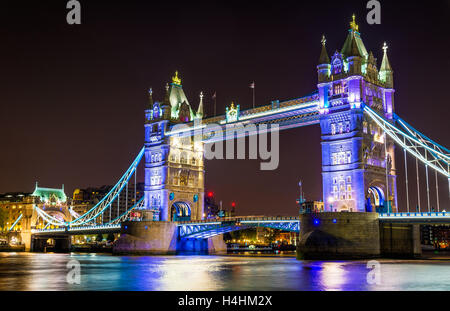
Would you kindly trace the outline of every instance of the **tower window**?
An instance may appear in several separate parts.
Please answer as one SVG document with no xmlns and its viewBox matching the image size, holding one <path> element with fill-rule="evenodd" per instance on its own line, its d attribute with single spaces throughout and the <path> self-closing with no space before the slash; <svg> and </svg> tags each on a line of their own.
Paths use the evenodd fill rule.
<svg viewBox="0 0 450 311">
<path fill-rule="evenodd" d="M 331 134 L 334 135 L 336 134 L 336 126 L 333 122 L 331 125 Z"/>
</svg>

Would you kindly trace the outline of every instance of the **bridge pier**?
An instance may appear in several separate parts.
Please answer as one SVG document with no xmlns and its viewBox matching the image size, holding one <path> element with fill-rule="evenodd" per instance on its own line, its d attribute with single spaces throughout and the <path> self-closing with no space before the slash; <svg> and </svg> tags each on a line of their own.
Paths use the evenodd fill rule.
<svg viewBox="0 0 450 311">
<path fill-rule="evenodd" d="M 387 223 L 380 222 L 380 249 L 382 257 L 405 258 L 418 258 L 422 256 L 420 233 L 420 224 L 409 224 Z"/>
<path fill-rule="evenodd" d="M 46 252 L 49 250 L 59 253 L 66 253 L 70 252 L 71 248 L 71 236 L 67 235 L 52 236 L 36 235 L 31 235 L 30 252 Z M 54 241 L 54 245 L 48 245 L 47 240 L 51 239 Z"/>
<path fill-rule="evenodd" d="M 120 238 L 114 244 L 112 253 L 117 255 L 124 254 L 133 254 L 142 255 L 147 254 L 162 255 L 182 253 L 200 253 L 211 254 L 226 251 L 226 244 L 224 243 L 222 235 L 206 239 L 183 239 L 179 237 L 177 225 L 175 222 L 155 221 L 143 221 L 139 222 L 124 222 L 122 225 Z"/>
<path fill-rule="evenodd" d="M 386 223 L 379 220 L 377 213 L 366 213 L 324 212 L 326 213 L 304 214 L 300 215 L 300 240 L 297 247 L 297 259 L 359 259 L 383 257 L 392 258 L 417 258 L 421 256 L 420 226 L 416 224 L 404 224 Z"/>
<path fill-rule="evenodd" d="M 380 256 L 380 239 L 378 215 L 375 213 L 326 212 L 322 213 L 300 214 L 300 227 L 299 242 L 297 248 L 297 259 L 343 259 L 374 258 Z"/>
</svg>

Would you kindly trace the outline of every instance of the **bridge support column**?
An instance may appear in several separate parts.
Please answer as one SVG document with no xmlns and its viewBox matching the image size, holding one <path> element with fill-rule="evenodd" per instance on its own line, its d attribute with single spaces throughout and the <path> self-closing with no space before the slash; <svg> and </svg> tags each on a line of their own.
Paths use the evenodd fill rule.
<svg viewBox="0 0 450 311">
<path fill-rule="evenodd" d="M 343 259 L 372 258 L 380 256 L 380 238 L 378 214 L 374 213 L 324 212 L 325 213 L 305 214 L 300 214 L 300 239 L 297 248 L 297 259 Z"/>
<path fill-rule="evenodd" d="M 155 221 L 143 221 L 139 222 L 123 222 L 120 237 L 114 244 L 113 249 L 113 254 L 135 254 L 139 255 L 149 254 L 162 255 L 182 253 L 203 253 L 212 254 L 226 252 L 226 245 L 223 239 L 223 235 L 219 235 L 208 239 L 184 239 L 179 237 L 177 225 L 173 222 Z"/>
<path fill-rule="evenodd" d="M 143 221 L 139 222 L 122 222 L 121 235 L 118 240 L 114 243 L 113 250 L 113 254 L 176 254 L 177 238 L 177 227 L 175 223 L 163 221 Z"/>
<path fill-rule="evenodd" d="M 416 224 L 406 224 L 384 223 L 380 223 L 380 230 L 381 254 L 383 257 L 398 258 L 418 258 L 422 256 L 420 233 L 420 225 Z"/>
<path fill-rule="evenodd" d="M 32 236 L 30 231 L 25 231 L 21 233 L 22 244 L 26 245 L 25 246 L 25 251 L 27 252 L 31 251 L 31 242 Z"/>
</svg>

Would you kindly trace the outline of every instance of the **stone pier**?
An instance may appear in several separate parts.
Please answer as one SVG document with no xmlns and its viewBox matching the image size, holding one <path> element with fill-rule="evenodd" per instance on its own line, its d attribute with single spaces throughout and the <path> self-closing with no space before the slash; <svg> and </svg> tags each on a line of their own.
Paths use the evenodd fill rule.
<svg viewBox="0 0 450 311">
<path fill-rule="evenodd" d="M 420 232 L 420 225 L 406 224 L 393 224 L 380 222 L 377 213 L 355 212 L 326 212 L 300 215 L 300 229 L 299 242 L 297 248 L 297 259 L 316 259 L 320 260 L 335 259 L 363 259 L 384 257 L 389 258 L 417 258 L 421 256 Z"/>
<path fill-rule="evenodd" d="M 147 254 L 162 255 L 184 253 L 197 253 L 214 254 L 226 251 L 226 244 L 224 243 L 222 235 L 207 239 L 184 239 L 179 237 L 176 223 L 172 222 L 158 221 L 142 221 L 140 222 L 126 222 L 122 224 L 121 235 L 119 239 L 114 243 L 113 250 L 113 254 L 128 254 L 143 255 Z"/>
</svg>

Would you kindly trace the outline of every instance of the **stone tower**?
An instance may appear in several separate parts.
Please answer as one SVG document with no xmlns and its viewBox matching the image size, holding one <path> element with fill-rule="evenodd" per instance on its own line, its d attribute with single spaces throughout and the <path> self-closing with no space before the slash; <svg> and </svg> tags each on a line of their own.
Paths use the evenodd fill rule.
<svg viewBox="0 0 450 311">
<path fill-rule="evenodd" d="M 163 102 L 153 101 L 152 90 L 150 90 L 148 107 L 145 112 L 145 209 L 150 212 L 150 217 L 154 220 L 168 221 L 187 220 L 199 220 L 203 218 L 204 186 L 203 143 L 199 142 L 194 142 L 194 138 L 189 136 L 181 137 L 174 135 L 168 135 L 174 126 L 179 124 L 193 122 L 194 119 L 203 117 L 202 93 L 197 113 L 193 112 L 182 88 L 181 81 L 176 71 L 171 83 L 166 85 L 166 93 Z"/>
<path fill-rule="evenodd" d="M 368 53 L 362 41 L 354 16 L 341 52 L 336 51 L 330 59 L 327 53 L 324 36 L 322 40 L 322 49 L 319 60 L 318 71 L 318 87 L 320 103 L 320 120 L 322 139 L 322 170 L 325 211 L 347 211 L 352 212 L 396 211 L 397 205 L 395 164 L 394 159 L 394 145 L 392 140 L 386 137 L 382 129 L 364 115 L 362 105 L 366 105 L 391 121 L 394 109 L 393 92 L 393 73 L 387 57 L 387 48 L 385 44 L 382 64 L 379 71 L 372 52 Z"/>
</svg>

